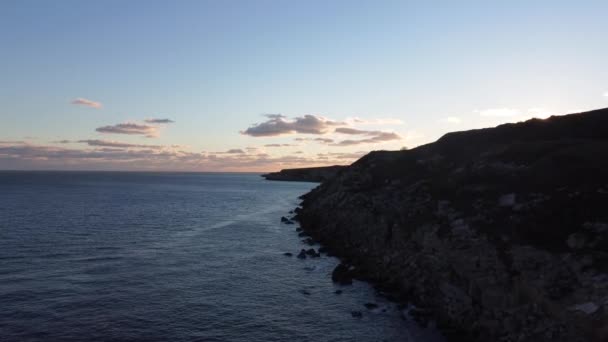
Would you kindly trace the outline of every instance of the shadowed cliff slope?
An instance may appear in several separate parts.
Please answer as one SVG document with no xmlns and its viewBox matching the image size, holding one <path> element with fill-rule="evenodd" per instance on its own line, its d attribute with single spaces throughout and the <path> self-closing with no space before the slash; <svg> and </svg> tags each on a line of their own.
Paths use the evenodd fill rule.
<svg viewBox="0 0 608 342">
<path fill-rule="evenodd" d="M 359 276 L 379 283 L 432 312 L 446 332 L 453 332 L 478 341 L 608 341 L 608 164 L 608 109 L 504 125 L 493 128 L 446 134 L 436 142 L 407 151 L 372 152 L 307 194 L 298 215 L 304 229 L 336 254 L 357 267 Z"/>
</svg>

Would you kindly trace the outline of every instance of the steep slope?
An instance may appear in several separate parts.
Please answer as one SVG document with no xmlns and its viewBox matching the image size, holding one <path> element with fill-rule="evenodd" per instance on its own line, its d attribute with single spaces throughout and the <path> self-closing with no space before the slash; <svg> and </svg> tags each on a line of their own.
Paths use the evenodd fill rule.
<svg viewBox="0 0 608 342">
<path fill-rule="evenodd" d="M 493 128 L 447 134 L 436 142 L 407 151 L 370 153 L 305 196 L 298 217 L 307 232 L 349 263 L 356 266 L 359 275 L 382 285 L 432 312 L 446 332 L 454 332 L 477 341 L 608 341 L 608 108 L 590 112 L 504 125 Z"/>
</svg>

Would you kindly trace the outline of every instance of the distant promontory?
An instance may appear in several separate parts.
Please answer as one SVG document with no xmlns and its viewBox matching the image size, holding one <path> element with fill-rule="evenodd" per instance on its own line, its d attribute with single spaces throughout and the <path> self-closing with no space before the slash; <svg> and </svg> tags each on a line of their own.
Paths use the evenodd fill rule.
<svg viewBox="0 0 608 342">
<path fill-rule="evenodd" d="M 334 165 L 336 166 L 302 168 L 286 169 L 276 172 L 261 175 L 267 180 L 282 181 L 292 181 L 315 182 L 322 182 L 336 176 L 340 171 L 344 170 L 347 166 Z"/>
</svg>

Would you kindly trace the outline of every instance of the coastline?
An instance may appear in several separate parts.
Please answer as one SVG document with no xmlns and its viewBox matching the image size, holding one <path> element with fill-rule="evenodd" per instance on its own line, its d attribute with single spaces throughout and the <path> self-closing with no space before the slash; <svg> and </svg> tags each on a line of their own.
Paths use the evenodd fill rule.
<svg viewBox="0 0 608 342">
<path fill-rule="evenodd" d="M 427 315 L 437 319 L 440 330 L 453 340 L 489 341 L 605 341 L 608 336 L 608 258 L 605 252 L 608 242 L 608 218 L 602 204 L 608 202 L 608 187 L 602 171 L 608 168 L 604 156 L 608 155 L 608 109 L 502 126 L 496 128 L 448 134 L 435 143 L 400 152 L 372 152 L 304 196 L 297 217 L 306 233 L 342 259 L 349 271 L 346 276 L 370 281 L 397 300 L 414 303 Z"/>
</svg>

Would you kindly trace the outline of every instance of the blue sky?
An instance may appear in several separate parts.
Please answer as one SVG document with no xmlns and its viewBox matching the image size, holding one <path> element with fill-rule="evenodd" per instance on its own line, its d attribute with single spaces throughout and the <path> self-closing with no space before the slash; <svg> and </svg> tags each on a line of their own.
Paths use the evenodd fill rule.
<svg viewBox="0 0 608 342">
<path fill-rule="evenodd" d="M 491 126 L 504 122 L 598 108 L 608 106 L 608 46 L 605 42 L 608 31 L 608 3 L 604 1 L 239 1 L 4 1 L 0 5 L 0 169 L 150 169 L 203 171 L 222 170 L 266 170 L 296 166 L 347 163 L 366 151 L 414 146 L 434 140 L 449 131 Z M 99 132 L 95 129 L 128 123 L 153 127 L 154 135 Z M 239 133 L 264 122 L 275 128 L 273 135 L 254 136 Z M 318 130 L 312 133 L 299 129 L 297 118 L 313 114 Z M 100 103 L 100 109 L 71 103 L 78 97 Z M 150 125 L 144 119 L 169 118 L 174 123 Z M 348 134 L 335 133 L 337 127 L 356 129 Z M 265 114 L 282 114 L 274 122 Z"/>
</svg>

